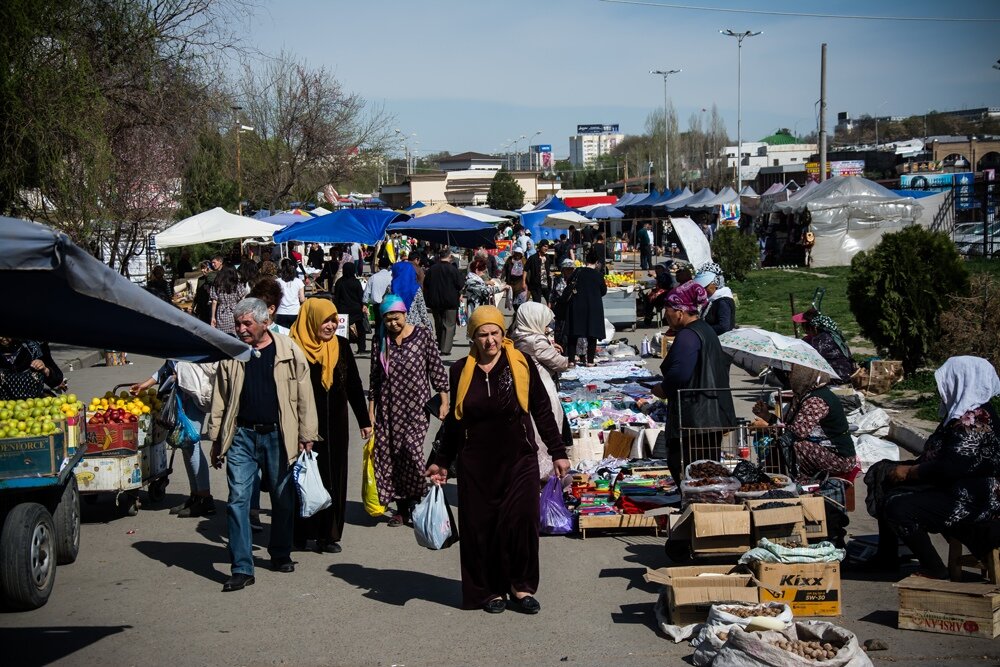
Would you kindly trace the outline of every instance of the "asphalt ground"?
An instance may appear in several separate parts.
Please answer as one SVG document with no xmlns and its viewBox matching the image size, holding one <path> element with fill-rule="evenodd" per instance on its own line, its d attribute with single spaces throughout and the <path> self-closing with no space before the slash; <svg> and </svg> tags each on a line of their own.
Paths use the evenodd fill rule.
<svg viewBox="0 0 1000 667">
<path fill-rule="evenodd" d="M 328 665 L 612 665 L 689 664 L 690 646 L 670 642 L 657 631 L 653 608 L 659 588 L 643 581 L 645 569 L 667 566 L 663 538 L 644 532 L 541 538 L 541 614 L 529 617 L 509 610 L 497 616 L 460 609 L 459 549 L 431 551 L 418 546 L 409 527 L 389 528 L 384 518 L 369 518 L 361 504 L 361 441 L 352 422 L 347 526 L 340 555 L 295 552 L 296 572 L 286 575 L 268 570 L 267 531 L 256 536 L 257 584 L 238 593 L 220 593 L 229 572 L 224 505 L 227 493 L 224 470 L 211 472 L 218 513 L 205 519 L 178 519 L 166 510 L 186 498 L 188 486 L 181 461 L 176 460 L 165 500 L 130 517 L 107 496 L 83 507 L 82 547 L 76 564 L 58 567 L 54 593 L 46 607 L 30 612 L 0 614 L 0 653 L 3 665 Z M 876 664 L 1000 665 L 1000 651 L 993 641 L 896 630 L 897 593 L 891 584 L 906 575 L 905 571 L 878 577 L 844 574 L 842 617 L 829 619 L 856 633 L 860 640 L 880 638 L 889 649 L 870 654 Z M 115 385 L 142 380 L 158 367 L 159 360 L 132 356 L 133 366 L 84 368 L 68 373 L 70 389 L 86 401 Z M 876 533 L 874 521 L 863 511 L 864 487 L 858 489 L 859 511 L 852 513 L 851 535 Z M 459 333 L 450 362 L 468 353 L 464 337 Z M 619 333 L 635 343 L 652 330 Z M 744 372 L 734 368 L 733 383 L 749 381 Z M 361 359 L 361 373 L 367 387 L 368 360 Z M 456 487 L 450 481 L 446 491 L 454 504 Z M 265 495 L 264 524 L 269 522 Z"/>
</svg>

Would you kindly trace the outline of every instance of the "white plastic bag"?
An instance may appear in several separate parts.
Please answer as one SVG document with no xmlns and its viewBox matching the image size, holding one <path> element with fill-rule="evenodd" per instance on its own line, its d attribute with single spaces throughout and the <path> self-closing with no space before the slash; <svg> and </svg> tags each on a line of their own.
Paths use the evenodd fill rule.
<svg viewBox="0 0 1000 667">
<path fill-rule="evenodd" d="M 418 544 L 427 548 L 437 550 L 451 545 L 457 538 L 457 533 L 454 529 L 450 509 L 445 498 L 444 492 L 440 485 L 434 483 L 423 498 L 414 508 L 412 514 L 414 533 Z"/>
<path fill-rule="evenodd" d="M 872 662 L 861 648 L 855 635 L 849 631 L 834 624 L 820 621 L 795 622 L 793 626 L 783 631 L 745 632 L 734 626 L 726 641 L 719 646 L 720 637 L 701 642 L 692 659 L 695 665 L 708 665 L 718 667 L 872 667 Z M 835 658 L 819 660 L 803 658 L 775 646 L 774 642 L 784 640 L 818 641 L 831 644 L 838 650 Z"/>
<path fill-rule="evenodd" d="M 300 498 L 300 516 L 304 518 L 310 517 L 332 505 L 332 498 L 323 484 L 316 462 L 318 456 L 316 452 L 303 451 L 299 456 L 293 467 L 293 475 Z"/>
</svg>

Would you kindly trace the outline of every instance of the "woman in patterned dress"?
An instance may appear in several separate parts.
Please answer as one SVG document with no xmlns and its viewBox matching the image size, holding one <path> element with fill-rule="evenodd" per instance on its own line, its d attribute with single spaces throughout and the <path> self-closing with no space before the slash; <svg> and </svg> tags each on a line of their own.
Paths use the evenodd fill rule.
<svg viewBox="0 0 1000 667">
<path fill-rule="evenodd" d="M 233 267 L 227 265 L 221 268 L 209 291 L 211 307 L 211 325 L 223 332 L 236 336 L 233 308 L 248 292 L 248 288 L 240 280 L 239 275 Z"/>
<path fill-rule="evenodd" d="M 369 411 L 375 430 L 373 464 L 380 503 L 386 506 L 394 500 L 398 509 L 389 522 L 389 526 L 398 526 L 408 521 L 414 504 L 424 495 L 426 488 L 423 446 L 429 425 L 425 405 L 430 397 L 428 378 L 434 390 L 440 394 L 442 403 L 438 417 L 443 420 L 449 410 L 448 377 L 441 360 L 434 335 L 429 327 L 412 325 L 406 321 L 407 310 L 400 296 L 390 294 L 383 298 L 380 308 L 382 319 L 382 335 L 377 337 L 372 349 L 370 379 Z"/>
<path fill-rule="evenodd" d="M 989 550 L 1000 545 L 1000 421 L 990 399 L 1000 394 L 1000 379 L 990 362 L 978 357 L 960 356 L 948 359 L 934 374 L 941 402 L 942 421 L 927 441 L 922 454 L 916 460 L 903 463 L 884 461 L 875 464 L 864 478 L 870 494 L 866 502 L 870 512 L 879 519 L 880 537 L 875 563 L 895 568 L 898 564 L 895 546 L 897 535 L 919 560 L 921 575 L 947 579 L 947 569 L 931 542 L 928 533 L 939 533 L 961 540 L 977 558 L 985 559 Z"/>
</svg>

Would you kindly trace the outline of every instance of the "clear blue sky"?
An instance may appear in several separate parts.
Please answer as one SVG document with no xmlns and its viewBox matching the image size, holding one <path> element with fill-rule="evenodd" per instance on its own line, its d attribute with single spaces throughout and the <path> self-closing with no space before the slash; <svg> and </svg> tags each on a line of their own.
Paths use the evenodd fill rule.
<svg viewBox="0 0 1000 667">
<path fill-rule="evenodd" d="M 248 37 L 265 52 L 289 51 L 316 66 L 326 65 L 346 87 L 390 111 L 420 154 L 444 150 L 494 152 L 517 136 L 543 132 L 533 143 L 551 143 L 557 158 L 568 155 L 568 139 L 578 123 L 618 123 L 625 134 L 642 133 L 648 112 L 663 105 L 662 79 L 647 73 L 652 69 L 684 69 L 669 80 L 669 93 L 684 129 L 690 114 L 717 103 L 731 137 L 737 136 L 736 40 L 719 34 L 720 29 L 765 31 L 743 43 L 743 140 L 756 140 L 783 126 L 804 133 L 815 127 L 814 105 L 819 96 L 820 43 L 828 43 L 828 124 L 833 127 L 837 112 L 906 115 L 973 106 L 1000 105 L 1000 71 L 991 68 L 1000 56 L 1000 23 L 848 20 L 735 14 L 610 3 L 589 0 L 263 0 Z M 856 1 L 808 2 L 785 0 L 692 0 L 689 5 L 835 14 L 1000 18 L 1000 3 L 994 0 L 881 2 Z"/>
</svg>

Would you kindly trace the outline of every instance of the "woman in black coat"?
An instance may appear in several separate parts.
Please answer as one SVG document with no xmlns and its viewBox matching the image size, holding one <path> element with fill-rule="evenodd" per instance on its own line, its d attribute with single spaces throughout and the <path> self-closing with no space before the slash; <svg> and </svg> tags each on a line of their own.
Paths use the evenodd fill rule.
<svg viewBox="0 0 1000 667">
<path fill-rule="evenodd" d="M 599 258 L 593 247 L 586 256 L 586 265 L 577 269 L 570 278 L 563 296 L 567 305 L 566 327 L 567 335 L 567 346 L 566 355 L 570 360 L 570 366 L 575 366 L 574 359 L 576 355 L 577 342 L 581 338 L 587 338 L 587 349 L 585 361 L 588 366 L 594 366 L 597 340 L 604 338 L 604 312 L 602 298 L 608 291 L 603 274 L 596 268 Z"/>
<path fill-rule="evenodd" d="M 333 292 L 333 301 L 339 313 L 343 313 L 349 317 L 349 323 L 354 329 L 359 354 L 366 351 L 366 318 L 363 308 L 363 295 L 364 289 L 355 274 L 355 265 L 352 261 L 344 264 L 341 278 L 336 282 Z"/>
</svg>

